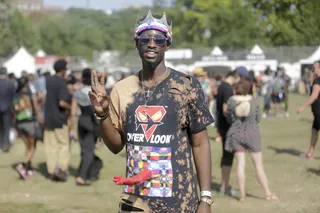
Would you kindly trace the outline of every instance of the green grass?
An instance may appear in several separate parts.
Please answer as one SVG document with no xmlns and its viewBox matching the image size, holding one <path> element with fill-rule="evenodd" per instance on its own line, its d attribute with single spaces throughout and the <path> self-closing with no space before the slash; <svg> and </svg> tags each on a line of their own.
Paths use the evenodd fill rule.
<svg viewBox="0 0 320 213">
<path fill-rule="evenodd" d="M 215 207 L 215 212 L 232 213 L 288 213 L 320 213 L 320 179 L 319 160 L 320 154 L 316 154 L 316 159 L 312 161 L 302 159 L 297 156 L 301 152 L 306 151 L 309 144 L 310 132 L 312 121 L 310 110 L 306 110 L 302 115 L 297 116 L 295 112 L 297 107 L 307 98 L 291 94 L 290 99 L 290 117 L 281 119 L 270 118 L 262 120 L 261 127 L 265 170 L 269 179 L 271 189 L 280 196 L 281 201 L 275 202 L 268 202 L 263 200 L 263 192 L 255 178 L 252 164 L 249 158 L 247 164 L 247 181 L 246 185 L 247 191 L 253 197 L 248 197 L 245 203 L 240 203 L 235 199 L 214 193 Z M 40 174 L 27 181 L 17 180 L 17 174 L 12 168 L 12 164 L 22 160 L 24 156 L 24 145 L 19 139 L 15 144 L 10 153 L 0 153 L 0 172 L 1 176 L 0 187 L 0 213 L 117 213 L 118 199 L 123 187 L 116 186 L 112 181 L 113 175 L 123 175 L 125 170 L 125 159 L 123 153 L 115 156 L 104 147 L 98 151 L 98 155 L 104 160 L 104 167 L 100 181 L 94 183 L 92 187 L 86 188 L 78 188 L 72 175 L 66 183 L 50 183 Z M 220 171 L 219 166 L 221 154 L 221 145 L 212 140 L 213 174 L 212 180 L 214 184 L 220 183 Z M 33 165 L 45 171 L 45 160 L 43 144 L 39 144 Z M 71 173 L 74 174 L 80 161 L 79 156 L 79 147 L 77 143 L 72 143 Z M 231 179 L 232 185 L 236 185 L 234 168 Z M 215 137 L 215 129 L 209 128 L 211 138 Z"/>
</svg>

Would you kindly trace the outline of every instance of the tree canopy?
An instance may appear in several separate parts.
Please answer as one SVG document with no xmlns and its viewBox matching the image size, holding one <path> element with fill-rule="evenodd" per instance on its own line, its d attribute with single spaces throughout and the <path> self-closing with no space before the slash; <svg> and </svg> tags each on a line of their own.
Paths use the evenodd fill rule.
<svg viewBox="0 0 320 213">
<path fill-rule="evenodd" d="M 272 46 L 279 45 L 320 45 L 320 25 L 318 21 L 320 17 L 320 5 L 317 0 L 210 0 L 177 0 L 173 8 L 163 8 L 161 3 L 157 2 L 152 9 L 154 13 L 161 14 L 164 10 L 173 22 L 173 48 L 212 47 L 216 45 L 230 49 L 249 48 L 255 43 Z M 35 13 L 23 17 L 18 10 L 12 10 L 6 19 L 1 19 L 0 43 L 0 56 L 4 56 L 10 53 L 23 44 L 30 51 L 34 53 L 40 48 L 49 54 L 83 56 L 91 60 L 93 51 L 108 50 L 119 50 L 126 51 L 134 49 L 133 34 L 136 20 L 146 14 L 150 8 L 128 9 L 117 11 L 111 14 L 107 14 L 102 11 L 70 8 L 63 16 L 57 16 L 53 14 Z M 5 4 L 7 0 L 0 0 L 0 4 Z"/>
</svg>

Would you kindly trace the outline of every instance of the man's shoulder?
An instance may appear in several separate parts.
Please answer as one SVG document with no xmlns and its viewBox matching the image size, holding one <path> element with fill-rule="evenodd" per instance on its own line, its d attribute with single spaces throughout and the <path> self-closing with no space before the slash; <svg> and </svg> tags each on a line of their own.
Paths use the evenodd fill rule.
<svg viewBox="0 0 320 213">
<path fill-rule="evenodd" d="M 171 70 L 171 75 L 173 79 L 179 83 L 185 84 L 190 86 L 191 88 L 198 87 L 201 85 L 198 79 L 192 75 L 181 72 L 174 69 Z"/>
<path fill-rule="evenodd" d="M 125 88 L 133 88 L 137 86 L 139 82 L 139 79 L 137 75 L 133 75 L 129 76 L 119 81 L 114 85 L 112 90 L 121 90 Z"/>
</svg>

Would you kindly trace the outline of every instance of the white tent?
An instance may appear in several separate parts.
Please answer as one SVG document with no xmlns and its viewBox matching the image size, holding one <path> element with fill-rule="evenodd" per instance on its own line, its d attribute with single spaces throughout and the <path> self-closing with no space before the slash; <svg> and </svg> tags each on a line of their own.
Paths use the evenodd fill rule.
<svg viewBox="0 0 320 213">
<path fill-rule="evenodd" d="M 301 63 L 299 64 L 313 64 L 315 61 L 320 60 L 320 45 L 317 50 L 309 57 L 305 59 L 301 59 L 299 62 Z"/>
<path fill-rule="evenodd" d="M 278 63 L 276 59 L 274 58 L 267 57 L 268 55 L 267 56 L 257 43 L 251 50 L 249 54 L 246 55 L 245 59 L 237 61 L 237 66 L 244 66 L 249 70 L 253 70 L 257 76 L 261 71 L 263 71 L 268 67 L 272 68 L 270 69 L 272 70 L 276 70 Z"/>
<path fill-rule="evenodd" d="M 42 49 L 40 50 L 36 53 L 37 58 L 38 57 L 45 57 L 46 55 L 46 54 Z"/>
<path fill-rule="evenodd" d="M 18 77 L 20 77 L 23 70 L 27 71 L 29 73 L 34 73 L 36 70 L 35 62 L 35 58 L 23 47 L 21 47 L 16 53 L 15 55 L 14 55 L 8 60 L 4 63 L 4 67 L 6 67 L 8 71 L 8 73 L 13 73 Z"/>
</svg>

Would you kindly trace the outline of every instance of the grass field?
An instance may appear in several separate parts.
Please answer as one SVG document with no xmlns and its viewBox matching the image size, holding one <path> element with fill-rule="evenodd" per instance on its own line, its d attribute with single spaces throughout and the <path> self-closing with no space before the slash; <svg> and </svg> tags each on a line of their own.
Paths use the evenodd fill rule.
<svg viewBox="0 0 320 213">
<path fill-rule="evenodd" d="M 214 212 L 229 213 L 303 213 L 320 213 L 320 154 L 318 150 L 315 161 L 305 160 L 298 157 L 300 153 L 306 151 L 309 144 L 310 128 L 312 121 L 311 113 L 308 109 L 298 117 L 295 112 L 298 105 L 307 98 L 291 94 L 290 99 L 290 117 L 281 119 L 271 118 L 262 120 L 261 127 L 265 168 L 269 179 L 271 189 L 280 196 L 281 201 L 269 202 L 263 200 L 263 192 L 255 179 L 252 163 L 248 157 L 247 170 L 247 187 L 248 198 L 245 203 L 240 203 L 235 199 L 214 193 L 214 199 L 216 204 Z M 71 175 L 67 183 L 53 183 L 46 181 L 42 174 L 45 170 L 45 160 L 43 144 L 39 144 L 33 165 L 41 171 L 34 177 L 26 181 L 18 180 L 16 172 L 12 169 L 12 165 L 18 161 L 23 160 L 24 152 L 24 144 L 18 139 L 9 154 L 0 153 L 0 172 L 1 176 L 0 187 L 0 213 L 117 213 L 118 199 L 122 189 L 111 181 L 114 175 L 123 175 L 125 170 L 125 162 L 124 153 L 115 156 L 104 147 L 99 150 L 98 154 L 104 161 L 104 167 L 100 180 L 88 188 L 80 188 L 75 185 L 74 176 L 79 163 L 79 147 L 77 143 L 72 143 L 72 157 L 70 171 Z M 215 128 L 209 128 L 212 146 L 213 168 L 212 182 L 215 187 L 220 181 L 220 171 L 219 167 L 221 152 L 221 145 L 214 140 L 215 134 Z M 232 185 L 236 185 L 235 173 L 233 169 L 232 180 Z"/>
</svg>

